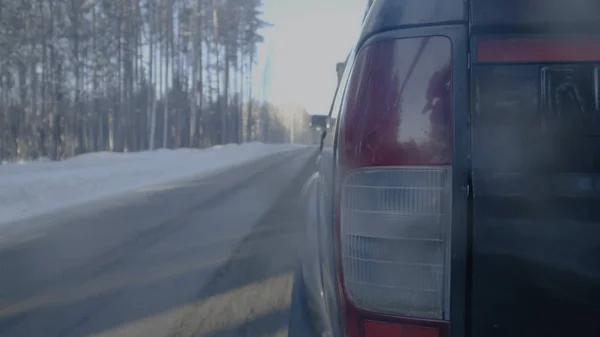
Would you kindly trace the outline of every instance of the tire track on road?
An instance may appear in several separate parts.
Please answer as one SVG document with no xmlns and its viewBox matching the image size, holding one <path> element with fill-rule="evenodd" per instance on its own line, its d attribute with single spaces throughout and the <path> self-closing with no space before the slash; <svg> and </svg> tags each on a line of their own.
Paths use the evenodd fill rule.
<svg viewBox="0 0 600 337">
<path fill-rule="evenodd" d="M 197 209 L 221 202 L 233 193 L 242 189 L 254 179 L 267 174 L 272 170 L 282 166 L 291 158 L 303 150 L 295 150 L 288 153 L 273 155 L 267 165 L 261 165 L 253 172 L 245 178 L 219 191 L 210 198 L 194 204 L 176 215 L 128 239 L 116 248 L 93 258 L 93 261 L 87 260 L 83 263 L 68 270 L 55 279 L 40 292 L 36 290 L 24 298 L 56 298 L 52 294 L 69 292 L 70 287 L 74 285 L 86 284 L 107 271 L 118 266 L 121 261 L 133 252 L 142 250 L 171 235 L 182 229 L 186 224 L 185 219 L 187 215 Z M 22 314 L 16 315 L 11 318 L 0 321 L 0 332 L 8 330 L 26 320 L 29 315 L 29 310 L 24 310 Z M 94 313 L 89 313 L 71 325 L 69 329 L 62 332 L 59 336 L 68 335 L 71 330 L 75 329 L 86 321 Z M 2 304 L 0 311 L 10 311 L 11 302 Z M 35 307 L 51 305 L 53 303 L 36 303 L 32 302 Z M 220 175 L 216 175 L 204 179 L 214 180 L 218 179 Z M 102 309 L 104 304 L 97 304 L 96 310 Z M 165 196 L 173 191 L 164 191 Z M 69 280 L 64 280 L 65 275 Z"/>
<path fill-rule="evenodd" d="M 302 226 L 302 211 L 299 205 L 303 183 L 314 170 L 315 158 L 314 154 L 301 172 L 284 193 L 277 204 L 267 213 L 249 235 L 240 243 L 231 260 L 218 270 L 212 279 L 200 292 L 195 304 L 186 309 L 178 326 L 174 327 L 169 337 L 233 337 L 250 336 L 254 337 L 271 336 L 287 336 L 287 326 L 289 319 L 290 300 L 294 274 L 297 264 L 297 246 L 301 244 Z"/>
</svg>

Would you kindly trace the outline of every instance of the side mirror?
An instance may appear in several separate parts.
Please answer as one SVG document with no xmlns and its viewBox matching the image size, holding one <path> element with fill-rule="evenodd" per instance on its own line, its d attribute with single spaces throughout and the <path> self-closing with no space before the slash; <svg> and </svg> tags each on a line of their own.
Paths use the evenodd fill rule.
<svg viewBox="0 0 600 337">
<path fill-rule="evenodd" d="M 324 115 L 312 115 L 311 117 L 310 124 L 311 128 L 316 130 L 323 131 L 327 130 L 329 128 L 330 124 L 330 120 L 328 116 Z"/>
</svg>

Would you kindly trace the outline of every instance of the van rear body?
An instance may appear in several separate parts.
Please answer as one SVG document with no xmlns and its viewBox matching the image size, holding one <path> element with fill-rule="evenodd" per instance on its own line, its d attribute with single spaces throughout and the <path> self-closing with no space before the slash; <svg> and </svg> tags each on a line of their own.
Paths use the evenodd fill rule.
<svg viewBox="0 0 600 337">
<path fill-rule="evenodd" d="M 331 111 L 337 125 L 326 132 L 334 147 L 323 149 L 308 201 L 316 204 L 306 231 L 312 254 L 303 254 L 303 272 L 313 275 L 303 280 L 311 302 L 320 301 L 324 309 L 311 313 L 321 331 L 336 336 L 359 337 L 469 337 L 600 336 L 600 122 L 600 2 L 593 0 L 560 1 L 556 0 L 375 0 L 365 19 L 361 37 L 349 57 Z"/>
</svg>

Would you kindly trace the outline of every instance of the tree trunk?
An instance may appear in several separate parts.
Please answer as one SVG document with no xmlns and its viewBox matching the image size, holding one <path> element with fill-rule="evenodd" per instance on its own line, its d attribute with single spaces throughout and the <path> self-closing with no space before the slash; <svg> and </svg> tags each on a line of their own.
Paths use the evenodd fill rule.
<svg viewBox="0 0 600 337">
<path fill-rule="evenodd" d="M 230 116 L 229 101 L 230 67 L 230 57 L 229 52 L 230 48 L 226 40 L 225 43 L 224 69 L 224 95 L 223 93 L 224 105 L 223 110 L 224 122 L 225 124 L 223 125 L 225 142 L 223 143 L 228 143 L 233 140 L 231 140 L 231 134 L 230 130 L 231 126 Z"/>
<path fill-rule="evenodd" d="M 200 125 L 203 125 L 204 111 L 204 85 L 203 62 L 203 38 L 204 36 L 203 31 L 204 27 L 201 20 L 203 17 L 202 13 L 201 0 L 195 0 L 199 2 L 200 7 L 198 11 L 202 16 L 198 17 L 197 24 L 198 22 L 198 42 L 197 59 L 194 61 L 198 69 L 198 94 L 199 98 L 197 124 L 196 128 L 197 142 L 197 146 L 201 146 L 200 135 Z M 204 128 L 202 135 L 203 138 L 206 132 Z"/>
<path fill-rule="evenodd" d="M 155 63 L 155 54 L 154 50 L 155 46 L 155 24 L 154 22 L 156 7 L 154 0 L 148 0 L 149 2 L 149 57 L 148 65 L 149 73 L 149 82 L 148 95 L 149 103 L 148 105 L 151 123 L 150 127 L 149 142 L 149 150 L 155 150 L 156 115 L 156 101 L 158 93 L 158 90 L 155 79 L 156 75 L 154 71 Z"/>
<path fill-rule="evenodd" d="M 76 142 L 74 154 L 79 154 L 84 152 L 84 145 L 82 121 L 83 115 L 81 104 L 81 96 L 82 86 L 80 60 L 79 21 L 80 14 L 79 1 L 77 0 L 71 0 L 71 27 L 72 29 L 71 36 L 73 43 L 74 69 L 75 85 L 75 97 L 72 130 L 75 134 Z"/>
<path fill-rule="evenodd" d="M 169 61 L 169 49 L 170 31 L 171 27 L 168 16 L 171 14 L 172 4 L 169 0 L 168 8 L 165 12 L 166 17 L 165 33 L 166 37 L 165 46 L 165 85 L 164 104 L 163 139 L 163 148 L 168 148 L 168 138 L 169 116 L 169 92 L 168 83 Z"/>
<path fill-rule="evenodd" d="M 248 72 L 250 77 L 249 81 L 250 83 L 248 90 L 248 112 L 247 135 L 247 141 L 249 142 L 253 140 L 252 133 L 252 127 L 254 123 L 252 113 L 253 104 L 252 103 L 253 98 L 252 97 L 252 75 L 253 61 L 253 56 L 251 53 L 250 57 L 249 68 Z"/>
<path fill-rule="evenodd" d="M 211 44 L 208 35 L 205 40 L 206 42 L 206 62 L 205 62 L 207 82 L 207 89 L 208 105 L 209 115 L 204 122 L 204 130 L 207 130 L 208 135 L 207 146 L 212 146 L 218 141 L 217 136 L 219 134 L 217 129 L 213 127 L 212 123 L 214 118 L 215 113 L 218 117 L 218 111 L 215 111 L 214 97 L 212 83 L 212 76 L 210 67 L 211 65 Z"/>
<path fill-rule="evenodd" d="M 197 112 L 198 90 L 198 54 L 201 54 L 201 51 L 198 51 L 198 35 L 200 27 L 198 23 L 200 18 L 200 0 L 195 0 L 193 13 L 190 24 L 191 32 L 191 40 L 192 48 L 191 52 L 192 56 L 191 67 L 192 67 L 191 71 L 192 93 L 190 99 L 191 118 L 190 119 L 190 143 L 191 147 L 198 147 L 198 130 L 197 126 L 198 120 Z"/>
</svg>

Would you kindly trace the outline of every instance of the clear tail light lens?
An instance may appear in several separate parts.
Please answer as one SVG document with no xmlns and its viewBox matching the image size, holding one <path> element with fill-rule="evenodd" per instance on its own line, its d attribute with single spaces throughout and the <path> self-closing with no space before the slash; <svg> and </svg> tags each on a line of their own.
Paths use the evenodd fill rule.
<svg viewBox="0 0 600 337">
<path fill-rule="evenodd" d="M 342 263 L 345 290 L 349 298 L 358 308 L 404 316 L 439 319 L 445 318 L 448 296 L 446 286 L 449 279 L 449 248 L 451 209 L 451 168 L 447 166 L 433 167 L 408 167 L 384 169 L 363 170 L 349 174 L 343 181 L 340 198 L 340 223 Z"/>
</svg>

